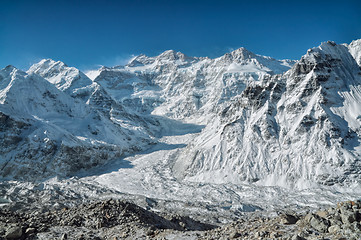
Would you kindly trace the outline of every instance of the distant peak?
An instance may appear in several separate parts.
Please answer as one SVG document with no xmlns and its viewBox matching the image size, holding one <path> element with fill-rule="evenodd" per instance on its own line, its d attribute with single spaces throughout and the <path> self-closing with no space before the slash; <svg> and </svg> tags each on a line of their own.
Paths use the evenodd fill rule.
<svg viewBox="0 0 361 240">
<path fill-rule="evenodd" d="M 12 65 L 9 65 L 4 68 L 5 69 L 0 70 L 2 72 L 6 74 L 11 74 L 15 73 L 24 75 L 25 73 L 22 71 L 18 69 Z"/>
<path fill-rule="evenodd" d="M 167 50 L 160 54 L 161 55 L 165 55 L 163 56 L 168 55 L 175 55 L 177 52 L 174 50 Z"/>
<path fill-rule="evenodd" d="M 158 59 L 175 60 L 184 60 L 186 57 L 186 55 L 180 52 L 177 52 L 173 50 L 168 50 L 160 54 L 157 58 Z"/>
<path fill-rule="evenodd" d="M 140 54 L 140 55 L 134 57 L 130 60 L 126 66 L 131 67 L 143 66 L 145 65 L 152 64 L 154 62 L 154 58 L 149 57 L 144 54 Z"/>
<path fill-rule="evenodd" d="M 306 59 L 316 61 L 322 60 L 325 58 L 330 59 L 330 58 L 334 59 L 338 59 L 343 55 L 348 55 L 348 51 L 346 46 L 337 44 L 333 41 L 326 41 L 328 42 L 323 42 L 317 47 L 312 48 L 307 50 L 307 52 L 303 57 L 302 55 L 301 61 Z"/>
<path fill-rule="evenodd" d="M 232 52 L 231 53 L 232 56 L 240 58 L 245 59 L 255 58 L 256 56 L 256 55 L 247 49 L 243 47 L 242 47 L 238 49 L 237 49 Z"/>
<path fill-rule="evenodd" d="M 8 65 L 3 69 L 6 71 L 11 71 L 15 69 L 18 69 L 12 65 Z"/>
<path fill-rule="evenodd" d="M 47 64 L 54 63 L 56 62 L 52 59 L 43 59 L 39 62 L 37 63 L 42 64 Z"/>
<path fill-rule="evenodd" d="M 227 53 L 222 57 L 220 57 L 229 61 L 243 61 L 249 59 L 256 58 L 257 55 L 251 52 L 245 48 L 243 47 L 241 47 L 229 53 Z"/>
<path fill-rule="evenodd" d="M 231 53 L 238 54 L 243 53 L 241 54 L 247 53 L 251 53 L 249 50 L 243 47 L 241 47 L 237 49 L 232 51 Z"/>
<path fill-rule="evenodd" d="M 35 64 L 33 65 L 36 66 L 42 66 L 47 67 L 47 68 L 56 66 L 61 67 L 68 67 L 64 62 L 60 61 L 56 61 L 52 59 L 42 59 L 42 60 Z"/>
<path fill-rule="evenodd" d="M 328 70 L 333 67 L 341 67 L 347 68 L 350 72 L 359 70 L 356 61 L 350 53 L 349 49 L 343 44 L 337 44 L 332 41 L 326 41 L 328 42 L 323 42 L 317 47 L 312 48 L 307 50 L 307 53 L 301 57 L 301 59 L 293 66 L 294 73 L 299 74 L 307 74 L 312 71 L 320 72 Z"/>
<path fill-rule="evenodd" d="M 356 51 L 361 52 L 361 39 L 356 39 L 358 40 L 353 40 L 348 46 L 349 49 L 352 50 Z"/>
<path fill-rule="evenodd" d="M 349 51 L 358 64 L 359 65 L 361 66 L 361 39 L 360 39 L 352 41 L 348 46 Z"/>
<path fill-rule="evenodd" d="M 57 71 L 61 71 L 67 69 L 68 67 L 64 62 L 60 61 L 56 61 L 52 59 L 43 59 L 37 63 L 32 65 L 27 72 L 30 73 L 36 73 L 38 74 L 47 72 L 51 69 L 57 69 Z"/>
</svg>

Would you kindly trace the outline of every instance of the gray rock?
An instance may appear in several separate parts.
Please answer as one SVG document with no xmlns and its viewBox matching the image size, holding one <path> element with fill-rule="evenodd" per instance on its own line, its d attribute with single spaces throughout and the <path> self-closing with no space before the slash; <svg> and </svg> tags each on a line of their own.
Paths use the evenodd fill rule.
<svg viewBox="0 0 361 240">
<path fill-rule="evenodd" d="M 281 223 L 284 224 L 295 224 L 299 219 L 298 217 L 290 214 L 285 214 L 281 215 Z"/>
<path fill-rule="evenodd" d="M 302 237 L 296 234 L 297 235 L 295 235 L 290 239 L 293 240 L 304 240 L 306 239 Z"/>
<path fill-rule="evenodd" d="M 327 211 L 317 211 L 316 214 L 321 217 L 323 218 L 327 218 L 327 217 L 329 214 L 329 212 Z"/>
<path fill-rule="evenodd" d="M 278 238 L 282 236 L 280 233 L 276 232 L 271 232 L 270 234 L 270 238 Z"/>
<path fill-rule="evenodd" d="M 22 229 L 20 226 L 13 226 L 9 227 L 6 231 L 5 235 L 5 239 L 17 239 L 21 238 L 22 234 L 23 234 Z"/>
<path fill-rule="evenodd" d="M 34 228 L 27 228 L 25 232 L 27 234 L 31 234 L 35 232 L 37 230 Z"/>
<path fill-rule="evenodd" d="M 230 239 L 235 239 L 241 237 L 241 234 L 239 232 L 235 231 L 233 231 L 229 236 Z"/>
<path fill-rule="evenodd" d="M 343 229 L 348 230 L 352 232 L 361 232 L 361 224 L 357 222 L 353 222 L 353 223 L 344 224 L 342 227 Z"/>
<path fill-rule="evenodd" d="M 155 235 L 155 232 L 153 230 L 149 229 L 150 230 L 146 231 L 145 235 L 146 233 L 146 236 L 151 236 Z"/>
<path fill-rule="evenodd" d="M 66 233 L 62 234 L 62 235 L 60 239 L 63 240 L 68 239 L 68 237 Z"/>
<path fill-rule="evenodd" d="M 313 215 L 313 216 L 310 220 L 310 225 L 315 229 L 320 232 L 324 232 L 323 233 L 328 231 L 328 228 L 330 224 L 328 220 L 322 218 L 317 215 Z"/>
<path fill-rule="evenodd" d="M 340 226 L 336 225 L 333 225 L 329 227 L 328 230 L 329 233 L 335 233 L 341 230 Z"/>
<path fill-rule="evenodd" d="M 356 212 L 351 211 L 347 210 L 343 211 L 342 210 L 341 216 L 340 214 L 343 223 L 346 224 L 350 224 L 356 221 Z"/>
<path fill-rule="evenodd" d="M 264 238 L 267 234 L 267 232 L 261 231 L 257 232 L 256 231 L 255 237 L 260 238 Z"/>
</svg>

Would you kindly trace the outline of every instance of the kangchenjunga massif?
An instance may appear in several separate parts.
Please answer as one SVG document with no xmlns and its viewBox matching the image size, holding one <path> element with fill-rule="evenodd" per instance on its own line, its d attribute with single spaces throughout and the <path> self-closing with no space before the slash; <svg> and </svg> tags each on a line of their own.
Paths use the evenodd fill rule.
<svg viewBox="0 0 361 240">
<path fill-rule="evenodd" d="M 279 60 L 255 54 L 242 47 L 213 60 L 207 57 L 190 57 L 170 49 L 155 57 L 140 55 L 133 58 L 125 66 L 103 67 L 86 74 L 60 61 L 45 59 L 31 66 L 26 72 L 9 65 L 0 71 L 0 166 L 4 198 L 12 196 L 15 203 L 14 182 L 20 184 L 15 189 L 59 188 L 78 182 L 86 189 L 108 188 L 113 197 L 128 194 L 147 199 L 143 205 L 153 209 L 162 202 L 162 209 L 170 210 L 166 203 L 177 205 L 179 209 L 193 207 L 200 220 L 203 210 L 214 203 L 215 213 L 229 220 L 227 209 L 236 213 L 266 209 L 279 209 L 285 194 L 293 204 L 304 207 L 308 202 L 317 207 L 315 193 L 321 192 L 321 205 L 348 198 L 361 198 L 361 39 L 348 44 L 339 44 L 329 41 L 309 50 L 300 60 Z M 81 188 L 71 190 L 83 197 L 103 198 L 111 194 L 83 194 Z M 196 203 L 187 203 L 191 197 Z"/>
</svg>

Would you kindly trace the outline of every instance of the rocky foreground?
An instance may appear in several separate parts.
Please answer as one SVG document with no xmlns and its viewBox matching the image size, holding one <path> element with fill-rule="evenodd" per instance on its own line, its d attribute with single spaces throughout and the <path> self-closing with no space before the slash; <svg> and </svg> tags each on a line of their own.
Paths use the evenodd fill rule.
<svg viewBox="0 0 361 240">
<path fill-rule="evenodd" d="M 350 201 L 338 203 L 337 206 L 315 212 L 303 213 L 280 212 L 274 215 L 266 217 L 260 212 L 242 216 L 234 222 L 223 226 L 217 226 L 200 222 L 184 216 L 152 212 L 144 209 L 128 201 L 110 199 L 108 200 L 85 203 L 75 207 L 49 207 L 36 209 L 29 207 L 24 207 L 20 204 L 8 204 L 0 208 L 0 239 L 290 239 L 294 240 L 311 239 L 339 239 L 356 240 L 361 239 L 361 201 Z"/>
</svg>

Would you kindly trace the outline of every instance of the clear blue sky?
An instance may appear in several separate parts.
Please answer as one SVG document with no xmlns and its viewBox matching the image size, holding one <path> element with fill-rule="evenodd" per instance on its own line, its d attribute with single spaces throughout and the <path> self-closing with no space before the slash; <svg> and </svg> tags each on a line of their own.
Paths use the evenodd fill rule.
<svg viewBox="0 0 361 240">
<path fill-rule="evenodd" d="M 348 43 L 355 39 L 361 38 L 361 0 L 325 1 L 269 1 L 259 1 L 255 0 L 243 1 L 222 0 L 218 1 L 190 1 L 186 0 L 178 1 L 167 0 L 99 1 L 88 0 L 84 1 L 55 1 L 51 0 L 41 1 L 0 0 L 0 69 L 10 64 L 25 70 L 32 64 L 43 58 L 50 58 L 63 61 L 69 65 L 85 70 L 104 65 L 110 66 L 122 63 L 132 55 L 143 54 L 153 56 L 171 48 L 191 56 L 202 56 L 217 57 L 236 48 L 244 47 L 255 53 L 279 58 L 299 59 L 310 48 L 319 45 L 321 41 L 333 40 L 339 43 Z"/>
</svg>

